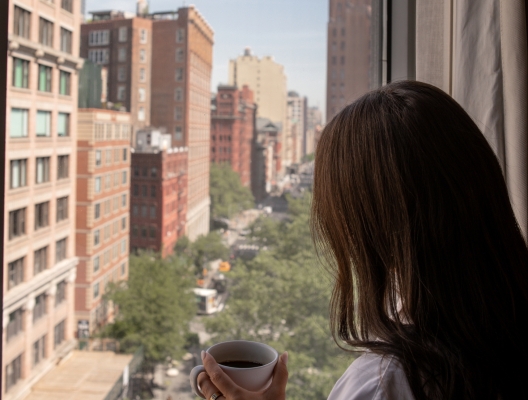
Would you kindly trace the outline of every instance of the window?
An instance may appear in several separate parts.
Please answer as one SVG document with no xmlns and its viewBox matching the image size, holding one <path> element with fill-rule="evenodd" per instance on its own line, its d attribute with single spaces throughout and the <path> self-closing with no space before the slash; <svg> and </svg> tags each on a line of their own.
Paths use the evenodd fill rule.
<svg viewBox="0 0 528 400">
<path fill-rule="evenodd" d="M 100 230 L 98 229 L 94 231 L 94 246 L 98 246 L 100 243 Z"/>
<path fill-rule="evenodd" d="M 73 12 L 73 0 L 61 0 L 61 5 L 62 9 L 63 9 L 69 12 Z"/>
<path fill-rule="evenodd" d="M 146 62 L 146 50 L 144 49 L 140 49 L 139 54 L 139 58 L 140 62 Z"/>
<path fill-rule="evenodd" d="M 177 68 L 175 72 L 175 80 L 178 81 L 182 81 L 183 79 L 183 68 Z"/>
<path fill-rule="evenodd" d="M 123 171 L 122 174 L 122 183 L 123 185 L 127 183 L 127 171 Z"/>
<path fill-rule="evenodd" d="M 95 180 L 94 185 L 94 189 L 95 193 L 100 193 L 101 191 L 101 177 L 96 177 Z"/>
<path fill-rule="evenodd" d="M 138 209 L 139 211 L 138 205 L 133 205 L 133 207 L 132 212 L 134 216 L 137 216 L 139 212 Z"/>
<path fill-rule="evenodd" d="M 23 208 L 9 212 L 9 238 L 10 240 L 20 236 L 25 235 L 26 231 L 25 228 L 26 208 Z"/>
<path fill-rule="evenodd" d="M 66 255 L 67 251 L 66 247 L 67 245 L 67 237 L 56 242 L 56 263 L 57 263 L 65 259 L 66 259 Z"/>
<path fill-rule="evenodd" d="M 157 178 L 157 169 L 156 167 L 152 167 L 151 170 L 151 177 L 155 178 L 156 176 Z"/>
<path fill-rule="evenodd" d="M 121 229 L 124 230 L 126 229 L 126 217 L 123 217 L 121 221 Z"/>
<path fill-rule="evenodd" d="M 98 298 L 99 294 L 99 283 L 95 283 L 93 287 L 93 297 L 94 299 Z"/>
<path fill-rule="evenodd" d="M 96 150 L 95 153 L 95 166 L 101 166 L 101 150 Z"/>
<path fill-rule="evenodd" d="M 150 218 L 156 218 L 156 207 L 154 206 L 150 206 Z"/>
<path fill-rule="evenodd" d="M 60 71 L 59 93 L 61 95 L 69 96 L 71 93 L 71 73 L 64 71 Z"/>
<path fill-rule="evenodd" d="M 63 113 L 59 112 L 58 114 L 58 118 L 57 122 L 58 126 L 57 131 L 59 137 L 65 137 L 69 136 L 70 118 L 70 114 L 68 113 Z"/>
<path fill-rule="evenodd" d="M 118 38 L 119 42 L 126 42 L 127 40 L 127 27 L 120 27 L 119 30 Z"/>
<path fill-rule="evenodd" d="M 147 35 L 148 33 L 146 29 L 141 29 L 140 32 L 140 43 L 145 44 L 146 44 L 148 40 L 148 36 Z"/>
<path fill-rule="evenodd" d="M 180 141 L 183 139 L 182 127 L 180 126 L 176 126 L 175 129 L 175 140 Z"/>
<path fill-rule="evenodd" d="M 30 35 L 30 25 L 31 13 L 20 7 L 16 6 L 14 8 L 14 25 L 13 34 L 29 39 Z"/>
<path fill-rule="evenodd" d="M 57 284 L 55 298 L 55 304 L 56 306 L 60 304 L 65 300 L 66 300 L 66 282 L 63 280 Z"/>
<path fill-rule="evenodd" d="M 179 87 L 175 89 L 175 98 L 174 96 L 175 101 L 183 101 L 183 89 L 180 87 Z"/>
<path fill-rule="evenodd" d="M 61 27 L 60 34 L 61 41 L 60 44 L 61 51 L 70 54 L 72 53 L 72 32 L 66 29 Z"/>
<path fill-rule="evenodd" d="M 47 111 L 37 111 L 36 120 L 36 136 L 43 137 L 49 137 L 51 134 L 51 112 Z"/>
<path fill-rule="evenodd" d="M 126 62 L 127 58 L 127 48 L 125 47 L 120 47 L 118 51 L 118 61 L 121 62 Z"/>
<path fill-rule="evenodd" d="M 99 270 L 100 266 L 100 258 L 99 256 L 95 256 L 93 260 L 93 272 L 95 273 Z"/>
<path fill-rule="evenodd" d="M 112 178 L 111 174 L 109 174 L 105 176 L 105 190 L 109 190 L 111 187 Z"/>
<path fill-rule="evenodd" d="M 39 19 L 39 43 L 43 44 L 44 45 L 52 47 L 53 45 L 53 23 L 41 17 Z"/>
<path fill-rule="evenodd" d="M 12 108 L 10 116 L 10 137 L 15 138 L 24 137 L 28 137 L 28 110 L 26 109 Z"/>
<path fill-rule="evenodd" d="M 88 53 L 88 57 L 91 62 L 98 64 L 108 64 L 109 62 L 109 50 L 107 49 L 90 49 Z"/>
<path fill-rule="evenodd" d="M 135 196 L 139 196 L 139 187 L 136 183 L 134 186 L 133 184 L 133 195 Z"/>
<path fill-rule="evenodd" d="M 67 195 L 66 197 L 58 198 L 57 201 L 57 210 L 56 221 L 59 222 L 68 219 L 68 201 L 69 199 Z"/>
<path fill-rule="evenodd" d="M 13 58 L 13 69 L 12 86 L 20 88 L 29 88 L 28 76 L 29 78 L 29 61 L 18 58 Z"/>
<path fill-rule="evenodd" d="M 146 205 L 142 205 L 141 208 L 141 216 L 143 217 L 147 217 L 147 207 Z"/>
<path fill-rule="evenodd" d="M 146 90 L 143 88 L 139 88 L 138 90 L 139 96 L 139 100 L 140 102 L 144 102 L 146 99 Z"/>
<path fill-rule="evenodd" d="M 138 226 L 136 225 L 134 225 L 132 229 L 132 236 L 137 237 L 138 235 Z"/>
<path fill-rule="evenodd" d="M 89 34 L 89 44 L 90 46 L 101 45 L 108 45 L 110 40 L 109 30 L 98 30 L 96 31 L 91 31 Z"/>
<path fill-rule="evenodd" d="M 101 206 L 100 208 L 100 203 L 98 203 L 94 205 L 94 219 L 96 219 L 96 220 L 100 218 L 100 212 Z"/>
<path fill-rule="evenodd" d="M 38 90 L 42 92 L 51 92 L 51 82 L 52 68 L 47 66 L 41 65 L 39 65 L 38 87 Z"/>
<path fill-rule="evenodd" d="M 24 281 L 24 262 L 26 258 L 22 257 L 8 264 L 8 290 L 9 290 L 16 286 L 20 284 Z"/>
<path fill-rule="evenodd" d="M 117 172 L 115 173 L 114 174 L 114 187 L 119 185 L 119 173 Z"/>
<path fill-rule="evenodd" d="M 58 172 L 57 179 L 64 179 L 68 178 L 69 174 L 69 156 L 67 155 L 61 155 L 63 156 L 58 156 Z"/>
<path fill-rule="evenodd" d="M 125 275 L 126 271 L 126 265 L 127 264 L 123 263 L 121 265 L 121 274 L 122 276 Z"/>
<path fill-rule="evenodd" d="M 45 343 L 46 335 L 43 335 L 41 338 L 34 342 L 33 347 L 33 365 L 35 366 L 41 362 L 45 357 Z"/>
<path fill-rule="evenodd" d="M 150 230 L 149 234 L 150 232 L 150 238 L 156 238 L 156 227 L 151 226 L 149 232 Z"/>
<path fill-rule="evenodd" d="M 34 252 L 34 274 L 36 275 L 39 273 L 44 271 L 47 267 L 48 247 L 46 246 L 40 249 L 39 249 Z"/>
<path fill-rule="evenodd" d="M 145 111 L 144 107 L 139 107 L 138 116 L 138 120 L 140 121 L 144 121 L 145 119 Z"/>
<path fill-rule="evenodd" d="M 35 205 L 35 231 L 41 228 L 43 228 L 49 226 L 49 202 L 44 202 Z"/>
<path fill-rule="evenodd" d="M 121 242 L 121 254 L 124 254 L 126 251 L 126 239 L 123 239 Z"/>
<path fill-rule="evenodd" d="M 174 117 L 176 121 L 178 121 L 182 120 L 183 112 L 182 107 L 175 107 L 175 117 Z"/>
<path fill-rule="evenodd" d="M 156 197 L 156 186 L 151 186 L 151 197 L 154 198 Z"/>
<path fill-rule="evenodd" d="M 145 68 L 140 68 L 140 78 L 139 78 L 141 82 L 145 82 L 146 80 L 146 75 Z"/>
<path fill-rule="evenodd" d="M 119 82 L 123 82 L 126 81 L 126 67 L 122 66 L 119 66 L 118 69 L 118 80 Z"/>
<path fill-rule="evenodd" d="M 34 323 L 41 318 L 46 314 L 46 295 L 47 294 L 43 293 L 35 297 L 35 304 L 33 310 L 33 323 Z"/>
<path fill-rule="evenodd" d="M 62 343 L 65 339 L 65 320 L 64 320 L 54 326 L 54 348 L 55 348 Z"/>
<path fill-rule="evenodd" d="M 177 48 L 176 53 L 176 62 L 183 62 L 184 60 L 184 52 L 183 48 Z"/>
<path fill-rule="evenodd" d="M 128 148 L 127 150 L 127 148 L 123 148 L 122 157 L 123 162 L 127 161 Z"/>
<path fill-rule="evenodd" d="M 50 178 L 50 157 L 38 157 L 36 160 L 36 183 L 38 184 L 42 183 L 49 182 Z"/>
<path fill-rule="evenodd" d="M 117 99 L 123 101 L 125 100 L 126 92 L 126 87 L 124 86 L 118 86 L 117 91 Z"/>
<path fill-rule="evenodd" d="M 142 185 L 142 195 L 143 197 L 147 197 L 148 195 L 148 190 L 146 185 Z"/>
<path fill-rule="evenodd" d="M 184 41 L 185 34 L 184 29 L 178 29 L 176 33 L 176 42 L 181 43 Z"/>
<path fill-rule="evenodd" d="M 6 341 L 8 341 L 12 338 L 18 335 L 23 329 L 23 324 L 22 320 L 23 314 L 23 310 L 24 309 L 20 308 L 9 314 L 9 320 L 7 328 L 7 337 Z"/>
<path fill-rule="evenodd" d="M 142 227 L 141 230 L 141 237 L 146 238 L 147 236 L 147 229 L 146 227 Z"/>
<path fill-rule="evenodd" d="M 18 160 L 10 160 L 10 188 L 15 189 L 15 188 L 24 187 L 27 185 L 27 159 L 22 159 Z"/>
</svg>

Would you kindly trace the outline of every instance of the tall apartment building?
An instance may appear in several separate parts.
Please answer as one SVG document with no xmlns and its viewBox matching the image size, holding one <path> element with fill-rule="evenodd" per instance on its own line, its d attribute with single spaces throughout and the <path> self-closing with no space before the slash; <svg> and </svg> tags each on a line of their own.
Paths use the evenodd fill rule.
<svg viewBox="0 0 528 400">
<path fill-rule="evenodd" d="M 268 56 L 260 58 L 252 54 L 250 49 L 246 48 L 243 55 L 229 62 L 229 70 L 228 81 L 229 85 L 240 87 L 247 85 L 254 93 L 255 101 L 258 107 L 257 113 L 257 117 L 262 118 L 267 118 L 276 123 L 280 123 L 283 128 L 287 126 L 287 80 L 283 66 L 275 62 L 271 56 Z M 282 167 L 288 166 L 291 162 L 286 151 L 286 146 L 282 145 Z M 282 135 L 279 140 L 283 145 L 286 141 L 286 129 L 281 129 Z"/>
<path fill-rule="evenodd" d="M 211 111 L 211 162 L 221 163 L 226 162 L 230 164 L 232 168 L 240 177 L 242 185 L 250 187 L 251 183 L 251 165 L 252 143 L 255 131 L 256 106 L 253 99 L 253 93 L 245 84 L 241 91 L 237 87 L 220 85 Z"/>
<path fill-rule="evenodd" d="M 326 120 L 330 121 L 343 107 L 352 102 L 369 90 L 370 40 L 371 8 L 371 0 L 329 0 L 329 16 L 327 40 L 327 83 Z"/>
<path fill-rule="evenodd" d="M 78 151 L 77 178 L 76 229 L 77 254 L 79 258 L 75 292 L 75 305 L 76 321 L 92 332 L 112 318 L 112 312 L 102 298 L 108 283 L 128 279 L 129 231 L 130 153 L 131 117 L 129 113 L 99 109 L 79 109 L 78 114 L 77 141 Z"/>
<path fill-rule="evenodd" d="M 194 7 L 182 7 L 176 12 L 165 12 L 148 15 L 153 24 L 153 43 L 152 56 L 155 61 L 152 72 L 152 103 L 151 122 L 153 126 L 165 129 L 173 135 L 174 147 L 189 147 L 188 162 L 188 207 L 186 232 L 191 240 L 202 234 L 206 234 L 209 230 L 210 199 L 209 195 L 210 131 L 210 101 L 213 37 L 213 31 L 204 18 Z"/>
<path fill-rule="evenodd" d="M 77 261 L 75 254 L 75 187 L 77 100 L 77 76 L 83 60 L 78 57 L 80 14 L 80 2 L 70 0 L 44 1 L 38 0 L 18 0 L 9 4 L 9 37 L 6 146 L 5 209 L 5 231 L 3 277 L 4 284 L 2 346 L 3 350 L 1 397 L 6 400 L 23 398 L 35 382 L 71 351 L 74 345 L 74 285 Z"/>
<path fill-rule="evenodd" d="M 309 155 L 315 152 L 316 133 L 320 132 L 322 128 L 322 114 L 320 109 L 316 106 L 312 106 L 307 109 L 307 118 L 306 135 L 306 139 L 305 146 L 306 144 L 305 154 Z"/>
<path fill-rule="evenodd" d="M 305 148 L 306 136 L 307 98 L 299 96 L 298 92 L 291 91 L 288 92 L 287 105 L 287 133 L 285 146 L 286 146 L 287 159 L 291 159 L 291 163 L 300 163 L 306 154 Z"/>
<path fill-rule="evenodd" d="M 257 118 L 256 123 L 256 130 L 253 142 L 253 154 L 251 168 L 251 189 L 256 201 L 258 202 L 264 199 L 273 189 L 277 183 L 279 172 L 281 169 L 281 160 L 280 155 L 281 151 L 279 139 L 281 135 L 281 127 L 270 120 L 265 118 Z"/>
<path fill-rule="evenodd" d="M 187 189 L 188 147 L 172 147 L 172 135 L 164 133 L 159 130 L 147 129 L 137 132 L 136 145 L 132 154 L 131 211 L 131 222 L 130 241 L 131 249 L 134 253 L 141 249 L 159 252 L 163 258 L 171 254 L 178 239 L 185 235 L 187 208 Z"/>
<path fill-rule="evenodd" d="M 92 21 L 81 25 L 81 42 L 80 53 L 82 57 L 102 66 L 105 68 L 106 86 L 102 88 L 106 96 L 108 108 L 117 108 L 129 112 L 134 130 L 150 125 L 151 105 L 152 27 L 152 20 L 136 17 L 132 14 L 119 11 L 92 12 Z"/>
</svg>

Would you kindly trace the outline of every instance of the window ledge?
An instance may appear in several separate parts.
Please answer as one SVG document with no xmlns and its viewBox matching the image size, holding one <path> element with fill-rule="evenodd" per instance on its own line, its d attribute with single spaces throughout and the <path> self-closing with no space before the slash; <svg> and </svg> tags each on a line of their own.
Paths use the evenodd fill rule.
<svg viewBox="0 0 528 400">
<path fill-rule="evenodd" d="M 10 89 L 13 91 L 21 93 L 30 94 L 31 94 L 32 90 L 29 88 L 15 87 L 17 86 L 10 86 Z"/>
</svg>

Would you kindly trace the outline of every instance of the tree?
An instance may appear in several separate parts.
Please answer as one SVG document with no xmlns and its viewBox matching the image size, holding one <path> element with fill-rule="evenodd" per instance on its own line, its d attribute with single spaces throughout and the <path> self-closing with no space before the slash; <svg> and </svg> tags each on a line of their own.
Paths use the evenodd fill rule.
<svg viewBox="0 0 528 400">
<path fill-rule="evenodd" d="M 241 211 L 254 207 L 254 199 L 249 188 L 242 186 L 239 175 L 233 171 L 229 164 L 220 164 L 212 163 L 210 167 L 210 186 L 211 208 L 211 218 L 229 218 L 233 215 Z"/>
<path fill-rule="evenodd" d="M 221 236 L 218 232 L 208 232 L 208 235 L 201 235 L 192 243 L 186 236 L 179 239 L 175 246 L 176 257 L 182 257 L 187 260 L 187 263 L 195 266 L 195 270 L 199 274 L 206 263 L 218 259 L 227 260 L 229 256 L 229 249 L 223 244 Z"/>
<path fill-rule="evenodd" d="M 251 229 L 256 243 L 267 246 L 267 251 L 261 251 L 257 257 L 250 261 L 238 261 L 231 273 L 230 300 L 222 313 L 205 321 L 207 331 L 213 335 L 213 342 L 237 339 L 254 340 L 268 343 L 279 351 L 288 350 L 290 357 L 289 365 L 290 377 L 287 389 L 287 398 L 291 400 L 304 399 L 317 400 L 326 398 L 335 382 L 352 361 L 353 356 L 340 350 L 334 342 L 329 331 L 328 307 L 332 283 L 317 262 L 310 235 L 309 220 L 310 194 L 297 199 L 288 198 L 289 208 L 287 221 L 279 222 L 264 218 L 257 220 Z"/>
<path fill-rule="evenodd" d="M 118 313 L 114 322 L 106 326 L 102 333 L 103 337 L 119 339 L 122 351 L 133 352 L 138 346 L 143 346 L 146 361 L 151 364 L 163 360 L 167 357 L 175 358 L 183 355 L 185 343 L 191 318 L 195 315 L 196 309 L 193 291 L 193 279 L 192 272 L 187 265 L 176 259 L 161 259 L 156 253 L 142 253 L 138 256 L 130 255 L 129 280 L 115 284 L 111 284 L 105 297 L 118 307 Z"/>
</svg>

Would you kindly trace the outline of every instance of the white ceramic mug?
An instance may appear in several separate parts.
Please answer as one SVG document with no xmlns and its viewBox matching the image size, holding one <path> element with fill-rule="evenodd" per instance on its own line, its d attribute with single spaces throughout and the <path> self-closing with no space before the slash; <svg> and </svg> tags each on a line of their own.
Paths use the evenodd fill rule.
<svg viewBox="0 0 528 400">
<path fill-rule="evenodd" d="M 243 388 L 250 391 L 258 391 L 266 388 L 271 382 L 272 374 L 275 366 L 278 360 L 278 352 L 271 347 L 265 344 L 257 342 L 239 340 L 237 341 L 229 341 L 216 344 L 205 350 L 220 364 L 220 368 L 232 379 L 234 383 Z M 205 371 L 202 364 L 193 368 L 190 374 L 190 383 L 194 393 L 199 396 L 205 399 L 205 396 L 198 387 L 197 378 L 200 373 Z M 228 361 L 243 361 L 257 363 L 262 365 L 251 368 L 236 368 L 223 365 L 220 363 Z"/>
</svg>

